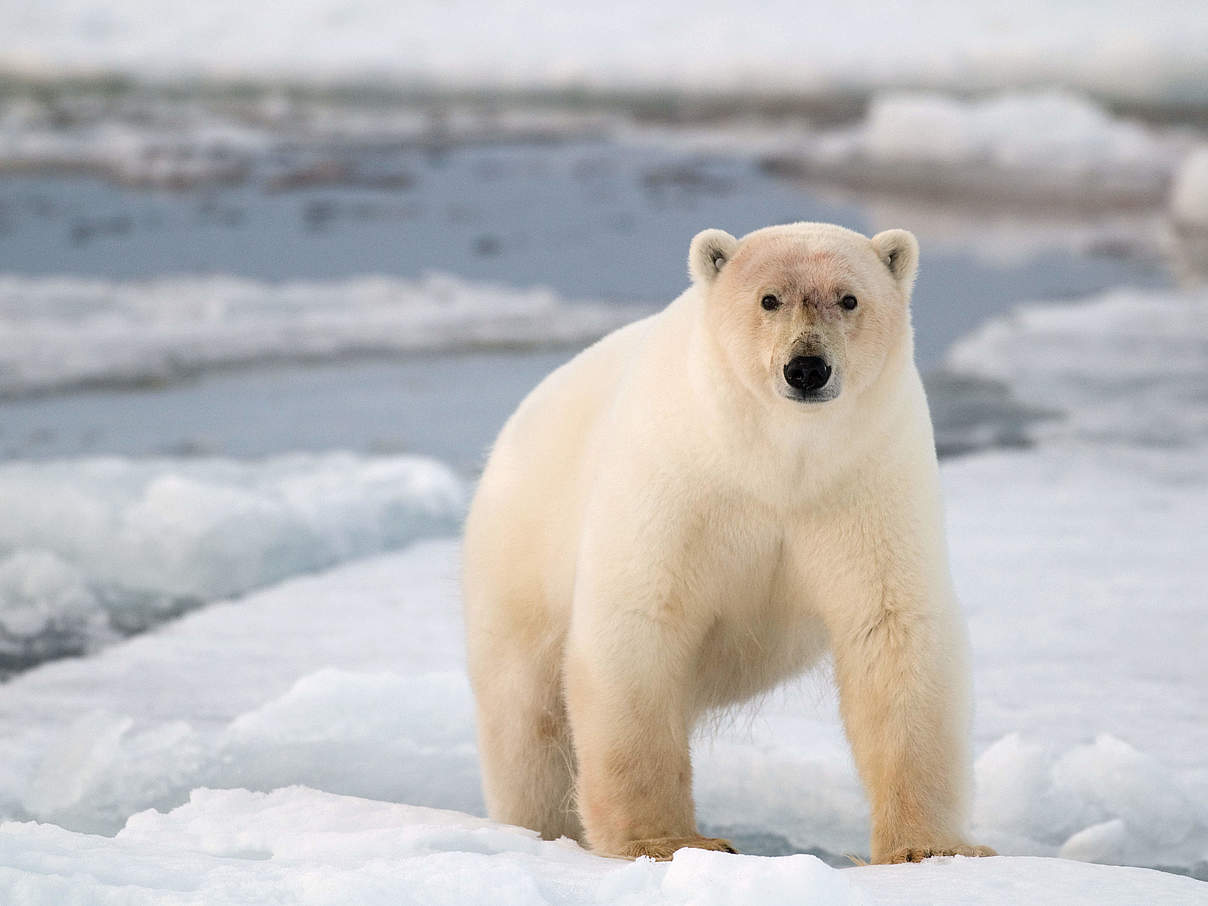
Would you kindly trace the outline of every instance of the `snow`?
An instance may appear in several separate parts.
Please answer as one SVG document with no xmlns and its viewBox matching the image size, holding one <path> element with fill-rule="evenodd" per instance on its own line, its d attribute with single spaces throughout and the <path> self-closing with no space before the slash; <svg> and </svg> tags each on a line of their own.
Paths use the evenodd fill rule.
<svg viewBox="0 0 1208 906">
<path fill-rule="evenodd" d="M 1144 168 L 1163 157 L 1161 144 L 1141 125 L 1111 117 L 1104 109 L 1080 96 L 1059 92 L 1035 93 L 1009 93 L 981 99 L 962 99 L 930 93 L 885 93 L 874 98 L 861 133 L 862 150 L 874 159 L 895 162 L 915 160 L 945 162 L 967 159 L 984 159 L 1004 168 L 1024 168 L 1041 162 L 1071 173 L 1092 163 Z"/>
<path fill-rule="evenodd" d="M 87 384 L 160 381 L 208 368 L 272 359 L 322 359 L 365 353 L 390 353 L 586 343 L 648 311 L 636 306 L 565 302 L 545 288 L 516 289 L 433 274 L 417 280 L 374 275 L 338 281 L 263 282 L 231 276 L 171 276 L 142 281 L 0 275 L 0 396 Z"/>
<path fill-rule="evenodd" d="M 0 667 L 12 667 L 95 646 L 119 633 L 138 630 L 202 603 L 276 582 L 293 574 L 321 569 L 345 560 L 402 546 L 422 535 L 447 533 L 458 524 L 465 499 L 464 485 L 445 465 L 417 457 L 366 457 L 335 453 L 318 455 L 292 454 L 256 461 L 213 459 L 98 459 L 0 463 L 0 499 L 5 500 L 5 518 L 0 523 Z"/>
<path fill-rule="evenodd" d="M 870 906 L 881 903 L 942 904 L 1008 904 L 1050 902 L 1082 906 L 1144 903 L 1165 906 L 1206 902 L 1203 882 L 1153 871 L 1030 858 L 944 859 L 923 865 L 871 866 L 838 870 L 807 854 L 772 859 L 682 849 L 671 862 L 624 862 L 591 855 L 566 841 L 542 842 L 531 833 L 451 812 L 349 798 L 292 786 L 266 794 L 235 790 L 196 790 L 185 804 L 166 814 L 150 811 L 136 815 L 115 838 L 94 837 L 34 823 L 0 824 L 0 897 L 19 906 L 57 906 L 65 902 L 220 906 L 264 902 L 291 904 L 561 904 L 615 903 L 619 906 L 728 906 L 735 903 L 805 906 Z"/>
<path fill-rule="evenodd" d="M 723 91 L 824 93 L 891 85 L 950 87 L 965 90 L 1053 83 L 1086 89 L 1130 100 L 1203 101 L 1208 91 L 1201 74 L 1208 68 L 1208 21 L 1181 0 L 1156 0 L 1141 7 L 1130 0 L 1068 2 L 1029 16 L 1004 0 L 927 0 L 896 16 L 871 0 L 835 5 L 777 0 L 754 9 L 721 0 L 652 4 L 626 0 L 612 5 L 536 3 L 531 0 L 393 5 L 367 0 L 304 0 L 284 5 L 253 5 L 227 0 L 199 4 L 176 0 L 45 0 L 37 5 L 9 4 L 0 9 L 0 65 L 33 76 L 117 71 L 139 76 L 321 81 L 400 82 L 429 87 Z"/>
<path fill-rule="evenodd" d="M 1208 145 L 1203 145 L 1187 156 L 1177 173 L 1171 193 L 1170 206 L 1171 215 L 1179 225 L 1189 229 L 1200 230 L 1208 230 Z"/>
</svg>

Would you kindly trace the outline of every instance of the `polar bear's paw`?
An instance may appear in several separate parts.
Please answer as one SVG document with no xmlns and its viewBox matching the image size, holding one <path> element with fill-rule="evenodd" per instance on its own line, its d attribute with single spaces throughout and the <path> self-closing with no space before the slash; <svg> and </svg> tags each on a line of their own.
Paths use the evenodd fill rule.
<svg viewBox="0 0 1208 906">
<path fill-rule="evenodd" d="M 953 846 L 933 848 L 923 847 L 903 847 L 891 852 L 884 861 L 893 864 L 909 862 L 920 862 L 931 857 L 949 856 L 984 857 L 997 855 L 996 851 L 987 846 L 962 844 Z"/>
<path fill-rule="evenodd" d="M 730 853 L 738 852 L 728 840 L 698 836 L 685 836 L 683 837 L 667 837 L 643 839 L 631 841 L 623 846 L 619 854 L 625 858 L 634 859 L 645 856 L 658 861 L 669 861 L 677 850 L 686 847 Z"/>
</svg>

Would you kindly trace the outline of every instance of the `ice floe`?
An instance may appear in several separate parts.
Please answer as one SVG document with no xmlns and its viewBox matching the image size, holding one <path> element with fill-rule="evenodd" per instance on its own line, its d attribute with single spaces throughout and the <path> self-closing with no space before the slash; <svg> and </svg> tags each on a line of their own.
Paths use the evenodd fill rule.
<svg viewBox="0 0 1208 906">
<path fill-rule="evenodd" d="M 230 276 L 178 276 L 136 281 L 0 275 L 0 394 L 12 395 L 80 385 L 151 382 L 178 378 L 201 369 L 275 359 L 318 359 L 369 353 L 405 353 L 586 343 L 650 310 L 641 306 L 565 301 L 546 288 L 517 289 L 434 274 L 416 280 L 370 275 L 346 280 L 273 283 Z"/>
</svg>

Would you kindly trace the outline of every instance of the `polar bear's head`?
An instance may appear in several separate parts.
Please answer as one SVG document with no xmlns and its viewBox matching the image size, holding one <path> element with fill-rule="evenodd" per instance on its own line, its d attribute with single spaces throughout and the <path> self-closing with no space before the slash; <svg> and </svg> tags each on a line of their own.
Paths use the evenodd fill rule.
<svg viewBox="0 0 1208 906">
<path fill-rule="evenodd" d="M 704 230 L 692 240 L 688 268 L 703 297 L 705 322 L 729 366 L 747 388 L 764 398 L 771 394 L 796 403 L 825 403 L 844 393 L 858 393 L 878 379 L 891 355 L 911 352 L 909 303 L 918 260 L 917 240 L 907 230 L 887 230 L 870 238 L 839 226 L 816 223 L 800 223 L 761 229 L 738 239 L 719 229 Z"/>
</svg>

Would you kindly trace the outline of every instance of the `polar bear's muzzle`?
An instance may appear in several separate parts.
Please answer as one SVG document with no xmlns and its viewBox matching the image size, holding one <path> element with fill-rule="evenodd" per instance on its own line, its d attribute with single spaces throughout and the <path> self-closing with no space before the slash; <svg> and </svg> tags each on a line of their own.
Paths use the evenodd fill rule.
<svg viewBox="0 0 1208 906">
<path fill-rule="evenodd" d="M 839 382 L 830 363 L 826 358 L 816 355 L 797 355 L 790 359 L 783 369 L 784 379 L 789 389 L 785 395 L 794 400 L 805 402 L 824 402 L 835 398 L 839 391 Z"/>
</svg>

